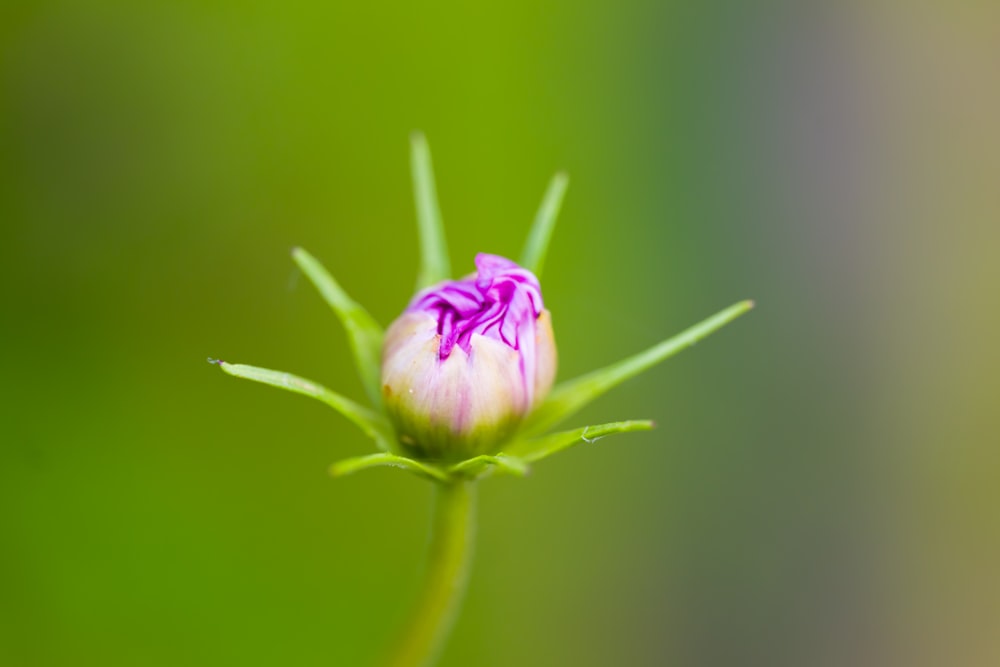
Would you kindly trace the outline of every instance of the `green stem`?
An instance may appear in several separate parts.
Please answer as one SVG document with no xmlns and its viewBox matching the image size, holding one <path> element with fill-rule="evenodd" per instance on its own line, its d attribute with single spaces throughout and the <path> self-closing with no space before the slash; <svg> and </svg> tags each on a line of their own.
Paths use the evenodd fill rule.
<svg viewBox="0 0 1000 667">
<path fill-rule="evenodd" d="M 474 482 L 456 481 L 435 484 L 434 510 L 427 567 L 419 598 L 388 662 L 387 667 L 427 667 L 436 660 L 451 630 L 465 592 L 471 560 L 475 523 L 475 493 Z"/>
</svg>

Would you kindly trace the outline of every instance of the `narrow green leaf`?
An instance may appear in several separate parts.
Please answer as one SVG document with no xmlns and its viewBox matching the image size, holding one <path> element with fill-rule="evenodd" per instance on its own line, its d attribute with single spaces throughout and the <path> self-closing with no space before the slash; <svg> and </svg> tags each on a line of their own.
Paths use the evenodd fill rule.
<svg viewBox="0 0 1000 667">
<path fill-rule="evenodd" d="M 525 476 L 529 470 L 524 461 L 501 453 L 497 455 L 482 455 L 462 461 L 448 468 L 448 473 L 474 479 L 479 477 L 488 470 L 495 469 L 516 476 Z"/>
<path fill-rule="evenodd" d="M 294 261 L 315 286 L 334 311 L 346 330 L 356 366 L 366 392 L 375 408 L 381 407 L 380 376 L 380 363 L 383 332 L 380 326 L 362 306 L 350 298 L 328 271 L 310 254 L 302 248 L 295 248 L 292 253 Z"/>
<path fill-rule="evenodd" d="M 328 405 L 340 413 L 356 425 L 368 436 L 372 438 L 380 449 L 389 452 L 393 438 L 393 431 L 388 422 L 380 415 L 314 382 L 288 373 L 240 364 L 232 364 L 221 361 L 209 360 L 218 365 L 227 374 L 265 384 L 314 398 Z"/>
<path fill-rule="evenodd" d="M 414 133 L 411 137 L 411 167 L 420 243 L 421 259 L 417 288 L 421 289 L 448 279 L 451 273 L 443 225 L 439 208 L 430 151 L 426 139 L 422 133 Z"/>
<path fill-rule="evenodd" d="M 536 216 L 521 256 L 521 265 L 534 273 L 536 277 L 540 277 L 549 244 L 568 183 L 568 176 L 563 172 L 558 172 L 552 178 Z"/>
<path fill-rule="evenodd" d="M 596 425 L 548 435 L 540 438 L 528 440 L 519 440 L 508 447 L 507 451 L 524 462 L 532 463 L 548 457 L 582 442 L 590 443 L 612 434 L 652 429 L 654 425 L 653 421 L 632 420 Z"/>
<path fill-rule="evenodd" d="M 753 308 L 754 302 L 747 300 L 733 305 L 693 326 L 679 334 L 656 345 L 643 352 L 555 387 L 547 398 L 529 418 L 524 431 L 528 434 L 538 434 L 573 414 L 612 388 L 652 367 L 704 338 Z"/>
<path fill-rule="evenodd" d="M 346 459 L 333 464 L 330 468 L 330 474 L 335 477 L 342 477 L 368 468 L 384 466 L 401 468 L 436 481 L 447 482 L 451 481 L 450 476 L 439 468 L 413 459 L 389 453 L 377 453 L 370 455 Z"/>
</svg>

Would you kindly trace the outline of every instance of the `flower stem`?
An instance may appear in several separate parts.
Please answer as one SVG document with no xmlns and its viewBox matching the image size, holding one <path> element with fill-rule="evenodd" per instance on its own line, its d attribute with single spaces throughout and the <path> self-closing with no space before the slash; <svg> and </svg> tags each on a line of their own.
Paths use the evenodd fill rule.
<svg viewBox="0 0 1000 667">
<path fill-rule="evenodd" d="M 414 608 L 387 663 L 387 667 L 428 667 L 436 660 L 451 630 L 465 592 L 471 560 L 475 523 L 475 482 L 455 481 L 435 484 L 434 509 L 427 566 L 422 588 Z"/>
</svg>

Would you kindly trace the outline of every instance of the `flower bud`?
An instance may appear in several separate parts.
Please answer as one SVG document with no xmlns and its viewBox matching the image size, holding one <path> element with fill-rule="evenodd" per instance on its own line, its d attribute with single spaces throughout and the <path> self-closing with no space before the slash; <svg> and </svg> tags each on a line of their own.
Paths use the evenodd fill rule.
<svg viewBox="0 0 1000 667">
<path fill-rule="evenodd" d="M 383 346 L 381 374 L 384 405 L 396 428 L 400 443 L 414 454 L 429 458 L 456 459 L 487 453 L 515 431 L 520 422 L 547 394 L 555 377 L 556 354 L 549 312 L 544 309 L 538 279 L 529 271 L 502 257 L 480 253 L 475 259 L 477 273 L 457 281 L 447 281 L 418 292 L 402 315 L 387 330 Z"/>
</svg>

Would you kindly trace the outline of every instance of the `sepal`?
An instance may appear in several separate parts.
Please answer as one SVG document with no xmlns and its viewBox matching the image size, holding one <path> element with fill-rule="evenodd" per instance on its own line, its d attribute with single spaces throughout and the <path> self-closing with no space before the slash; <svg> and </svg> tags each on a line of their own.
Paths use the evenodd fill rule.
<svg viewBox="0 0 1000 667">
<path fill-rule="evenodd" d="M 654 422 L 646 420 L 631 420 L 595 425 L 547 435 L 539 438 L 521 439 L 514 442 L 504 449 L 507 453 L 527 463 L 533 463 L 570 448 L 582 442 L 593 443 L 611 434 L 650 430 L 655 426 Z"/>
<path fill-rule="evenodd" d="M 293 259 L 302 271 L 307 276 L 334 311 L 346 330 L 356 367 L 370 401 L 377 408 L 381 406 L 380 387 L 380 364 L 383 330 L 365 308 L 350 298 L 333 277 L 314 257 L 302 248 L 295 248 L 292 253 Z"/>
<path fill-rule="evenodd" d="M 385 417 L 315 382 L 289 373 L 241 364 L 232 364 L 219 360 L 209 359 L 209 362 L 217 365 L 229 375 L 261 383 L 310 397 L 320 401 L 333 408 L 359 427 L 366 435 L 374 440 L 377 447 L 385 452 L 391 451 L 395 440 L 391 425 Z"/>
<path fill-rule="evenodd" d="M 754 302 L 747 300 L 735 304 L 668 339 L 638 354 L 569 381 L 557 385 L 533 413 L 527 418 L 523 433 L 529 435 L 537 435 L 574 414 L 591 402 L 619 384 L 638 375 L 696 343 L 755 307 Z"/>
</svg>

